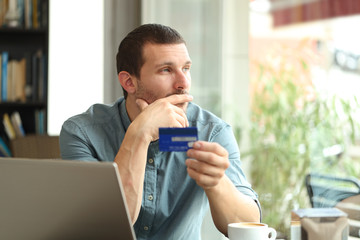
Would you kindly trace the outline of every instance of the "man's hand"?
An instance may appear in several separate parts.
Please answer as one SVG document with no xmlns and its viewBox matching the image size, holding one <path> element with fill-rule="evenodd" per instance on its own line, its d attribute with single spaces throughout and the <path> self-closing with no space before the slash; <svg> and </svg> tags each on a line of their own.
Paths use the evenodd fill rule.
<svg viewBox="0 0 360 240">
<path fill-rule="evenodd" d="M 228 158 L 228 152 L 221 146 L 217 143 L 205 142 L 199 141 L 194 143 L 193 149 L 188 150 L 187 154 L 189 158 L 186 161 L 187 168 L 189 176 L 195 180 L 197 184 L 203 188 L 208 198 L 213 221 L 218 230 L 227 236 L 227 227 L 229 223 L 246 221 L 251 222 L 256 222 L 260 221 L 260 211 L 254 200 L 240 192 L 234 185 L 232 181 L 225 175 L 225 171 L 230 165 Z"/>
<path fill-rule="evenodd" d="M 159 127 L 188 127 L 189 125 L 186 115 L 185 110 L 178 106 L 182 106 L 193 100 L 193 97 L 187 94 L 175 94 L 165 98 L 159 99 L 154 102 L 150 104 L 142 99 L 137 99 L 136 102 L 141 111 L 141 112 L 135 120 L 140 123 L 139 125 L 140 129 L 144 131 L 145 137 L 148 137 L 150 141 L 156 141 L 159 137 L 158 130 L 159 132 Z"/>
<path fill-rule="evenodd" d="M 189 159 L 186 160 L 186 163 L 189 176 L 195 180 L 197 184 L 206 190 L 212 188 L 218 184 L 225 174 L 225 170 L 229 167 L 230 164 L 228 158 L 228 154 L 225 148 L 217 143 L 207 142 L 202 141 L 198 141 L 194 143 L 193 149 L 188 150 L 187 153 Z"/>
</svg>

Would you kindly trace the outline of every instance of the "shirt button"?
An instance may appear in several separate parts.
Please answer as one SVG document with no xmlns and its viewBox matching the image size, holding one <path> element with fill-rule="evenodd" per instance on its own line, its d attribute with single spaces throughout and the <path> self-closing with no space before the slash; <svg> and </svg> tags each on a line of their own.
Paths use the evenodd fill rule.
<svg viewBox="0 0 360 240">
<path fill-rule="evenodd" d="M 144 230 L 147 231 L 149 230 L 149 227 L 148 226 L 144 226 Z"/>
<path fill-rule="evenodd" d="M 154 161 L 151 157 L 148 161 L 149 164 L 153 164 L 154 162 Z"/>
<path fill-rule="evenodd" d="M 149 195 L 148 198 L 148 200 L 152 201 L 153 199 L 153 195 Z"/>
</svg>

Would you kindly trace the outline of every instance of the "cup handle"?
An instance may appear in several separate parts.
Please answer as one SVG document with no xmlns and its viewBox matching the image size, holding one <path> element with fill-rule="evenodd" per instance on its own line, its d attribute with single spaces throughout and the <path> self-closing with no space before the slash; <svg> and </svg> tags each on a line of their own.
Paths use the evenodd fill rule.
<svg viewBox="0 0 360 240">
<path fill-rule="evenodd" d="M 275 229 L 270 227 L 268 228 L 269 232 L 268 235 L 270 240 L 275 240 L 277 235 L 277 233 Z"/>
</svg>

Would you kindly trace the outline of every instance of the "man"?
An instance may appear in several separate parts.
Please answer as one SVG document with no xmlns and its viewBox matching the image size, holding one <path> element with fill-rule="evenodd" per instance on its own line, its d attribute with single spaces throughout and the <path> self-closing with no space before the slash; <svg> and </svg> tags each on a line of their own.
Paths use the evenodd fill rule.
<svg viewBox="0 0 360 240">
<path fill-rule="evenodd" d="M 227 235 L 227 225 L 232 222 L 249 221 L 256 222 L 260 220 L 260 212 L 256 194 L 247 181 L 240 167 L 240 154 L 230 126 L 212 114 L 190 102 L 194 99 L 189 94 L 191 83 L 190 69 L 191 61 L 184 40 L 176 30 L 158 24 L 145 24 L 130 32 L 120 44 L 117 55 L 117 68 L 119 81 L 124 91 L 124 98 L 121 98 L 111 106 L 99 104 L 93 106 L 85 113 L 72 117 L 64 123 L 60 136 L 62 159 L 78 159 L 100 161 L 115 161 L 118 166 L 131 218 L 138 239 L 200 239 L 201 224 L 209 204 L 214 223 L 221 232 Z M 198 127 L 199 141 L 195 142 L 193 148 L 185 152 L 160 152 L 158 145 L 159 127 Z"/>
</svg>

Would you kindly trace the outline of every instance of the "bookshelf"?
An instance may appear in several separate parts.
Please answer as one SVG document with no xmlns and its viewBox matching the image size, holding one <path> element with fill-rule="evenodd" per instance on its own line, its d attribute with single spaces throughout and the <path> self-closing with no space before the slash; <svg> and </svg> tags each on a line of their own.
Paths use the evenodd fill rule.
<svg viewBox="0 0 360 240">
<path fill-rule="evenodd" d="M 8 145 L 10 140 L 5 131 L 3 121 L 3 117 L 6 113 L 11 116 L 15 112 L 19 112 L 25 134 L 45 134 L 47 131 L 47 106 L 48 56 L 49 30 L 48 26 L 49 18 L 49 0 L 0 0 L 0 78 L 1 82 L 0 87 L 0 122 L 2 125 L 0 128 L 0 136 Z M 15 21 L 9 11 L 15 8 Z"/>
</svg>

